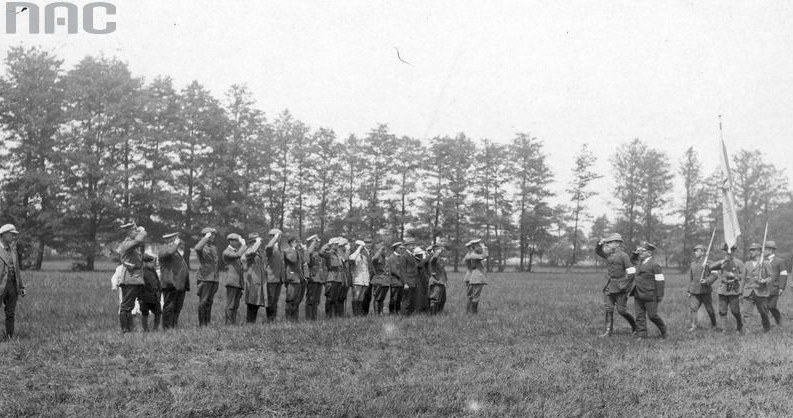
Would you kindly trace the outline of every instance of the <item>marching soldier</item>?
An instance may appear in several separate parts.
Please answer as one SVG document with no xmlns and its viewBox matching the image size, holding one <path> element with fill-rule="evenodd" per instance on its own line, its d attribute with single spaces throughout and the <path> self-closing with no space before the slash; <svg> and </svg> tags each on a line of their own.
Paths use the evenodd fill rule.
<svg viewBox="0 0 793 418">
<path fill-rule="evenodd" d="M 411 240 L 405 242 L 405 250 L 401 256 L 403 290 L 402 297 L 402 305 L 400 309 L 401 314 L 408 316 L 412 315 L 416 311 L 418 294 L 417 290 L 419 283 L 419 264 L 413 253 L 416 246 L 415 242 Z"/>
<path fill-rule="evenodd" d="M 204 236 L 193 248 L 200 264 L 197 274 L 197 291 L 199 299 L 198 310 L 198 314 L 199 326 L 209 326 L 211 319 L 211 313 L 214 297 L 218 287 L 219 268 L 218 261 L 219 261 L 217 247 L 213 244 L 218 231 L 210 227 L 204 227 L 200 233 Z"/>
<path fill-rule="evenodd" d="M 478 314 L 478 306 L 482 290 L 486 282 L 484 262 L 489 256 L 488 248 L 482 243 L 481 239 L 475 239 L 466 243 L 465 246 L 468 250 L 462 261 L 467 265 L 467 271 L 464 279 L 467 289 L 467 295 L 468 301 L 466 309 L 466 313 Z"/>
<path fill-rule="evenodd" d="M 236 323 L 237 313 L 239 308 L 239 304 L 245 284 L 243 279 L 244 275 L 243 256 L 247 249 L 246 241 L 238 234 L 234 233 L 227 234 L 228 247 L 223 252 L 224 280 L 226 291 L 225 325 L 232 325 Z"/>
<path fill-rule="evenodd" d="M 299 306 L 303 298 L 304 289 L 303 285 L 305 281 L 303 267 L 304 264 L 302 251 L 298 248 L 299 240 L 295 237 L 290 237 L 287 242 L 287 246 L 284 249 L 286 294 L 286 300 L 285 317 L 290 320 L 297 321 L 299 318 Z"/>
<path fill-rule="evenodd" d="M 389 315 L 398 314 L 401 309 L 403 295 L 404 281 L 403 277 L 404 273 L 404 268 L 402 258 L 406 250 L 403 241 L 392 243 L 392 254 L 387 257 L 386 262 L 386 271 L 390 279 L 389 314 Z"/>
<path fill-rule="evenodd" d="M 367 290 L 370 284 L 370 274 L 369 270 L 370 260 L 369 252 L 364 241 L 358 239 L 355 243 L 357 247 L 349 257 L 349 261 L 351 262 L 353 291 L 352 302 L 353 316 L 364 316 L 363 304 Z"/>
<path fill-rule="evenodd" d="M 154 257 L 148 254 L 143 254 L 143 272 L 144 286 L 139 298 L 141 315 L 141 323 L 144 333 L 149 331 L 148 321 L 149 313 L 153 313 L 154 319 L 152 330 L 155 331 L 159 328 L 162 315 L 160 300 L 161 285 L 156 270 Z"/>
<path fill-rule="evenodd" d="M 261 306 L 267 307 L 267 262 L 265 248 L 262 244 L 262 239 L 257 232 L 253 232 L 248 235 L 248 240 L 254 242 L 247 250 L 244 257 L 246 261 L 245 266 L 245 283 L 246 323 L 255 323 L 257 318 L 258 312 Z"/>
<path fill-rule="evenodd" d="M 595 253 L 606 260 L 606 271 L 605 282 L 603 287 L 605 314 L 605 332 L 600 337 L 606 337 L 611 335 L 613 331 L 614 307 L 616 306 L 618 312 L 630 325 L 633 333 L 636 333 L 636 323 L 633 317 L 627 310 L 627 302 L 629 293 L 632 289 L 636 270 L 627 254 L 623 251 L 622 246 L 623 241 L 620 235 L 616 233 L 598 241 Z"/>
<path fill-rule="evenodd" d="M 444 248 L 438 245 L 432 245 L 427 248 L 429 256 L 428 264 L 429 280 L 429 304 L 430 314 L 442 313 L 446 300 L 446 291 L 447 277 L 444 264 L 441 256 L 443 252 Z"/>
<path fill-rule="evenodd" d="M 164 301 L 162 323 L 163 329 L 176 328 L 186 293 L 190 290 L 189 279 L 189 271 L 183 255 L 184 249 L 184 244 L 179 238 L 178 233 L 172 233 L 163 235 L 163 239 L 167 240 L 166 244 L 162 247 L 158 253 L 158 257 L 161 271 L 161 282 Z"/>
<path fill-rule="evenodd" d="M 711 265 L 711 270 L 718 271 L 719 281 L 717 290 L 719 302 L 719 315 L 722 319 L 722 323 L 726 324 L 728 307 L 736 321 L 736 329 L 739 333 L 743 333 L 743 323 L 740 308 L 740 300 L 742 292 L 742 286 L 746 273 L 744 263 L 740 260 L 734 257 L 737 247 L 728 248 L 726 242 L 721 249 L 725 252 L 725 258 Z"/>
<path fill-rule="evenodd" d="M 274 321 L 277 316 L 277 306 L 280 295 L 282 283 L 284 283 L 286 275 L 284 261 L 285 261 L 280 241 L 283 233 L 278 229 L 271 229 L 268 233 L 270 240 L 266 246 L 265 251 L 267 258 L 267 295 L 266 316 L 268 321 Z"/>
<path fill-rule="evenodd" d="M 318 235 L 312 235 L 307 240 L 308 247 L 306 253 L 307 253 L 309 274 L 307 278 L 306 289 L 305 316 L 309 320 L 316 320 L 318 315 L 318 307 L 327 276 L 326 263 L 319 250 L 320 239 Z"/>
<path fill-rule="evenodd" d="M 761 249 L 761 244 L 754 243 L 749 247 L 750 260 L 745 264 L 746 268 L 746 272 L 745 283 L 743 289 L 743 297 L 746 302 L 755 306 L 760 314 L 763 331 L 766 332 L 770 330 L 770 321 L 768 315 L 767 301 L 770 294 L 770 284 L 771 279 L 767 274 L 764 262 L 760 259 Z"/>
<path fill-rule="evenodd" d="M 385 245 L 379 244 L 371 260 L 372 270 L 372 277 L 370 282 L 370 286 L 372 290 L 373 300 L 373 306 L 375 314 L 382 315 L 385 298 L 389 290 L 391 279 L 387 269 L 386 254 Z"/>
<path fill-rule="evenodd" d="M 635 277 L 634 299 L 636 319 L 636 331 L 638 338 L 647 338 L 647 318 L 656 325 L 661 334 L 661 338 L 667 338 L 667 330 L 663 320 L 658 313 L 658 306 L 664 297 L 665 281 L 661 266 L 653 260 L 653 252 L 657 246 L 647 242 L 642 242 L 637 248 L 635 252 L 638 256 Z"/>
<path fill-rule="evenodd" d="M 0 264 L 0 301 L 4 305 L 6 338 L 9 339 L 13 338 L 15 330 L 15 309 L 19 297 L 25 296 L 25 288 L 22 280 L 17 252 L 16 243 L 19 233 L 14 225 L 10 224 L 5 224 L 0 229 Z M 122 318 L 122 330 L 124 330 L 124 321 Z M 134 297 L 131 304 L 134 306 Z"/>
<path fill-rule="evenodd" d="M 143 273 L 143 263 L 144 243 L 147 233 L 143 227 L 136 227 L 132 222 L 121 226 L 122 229 L 127 231 L 127 237 L 120 245 L 117 252 L 120 254 L 121 263 L 125 266 L 126 270 L 120 285 L 122 292 L 122 298 L 119 316 L 121 329 L 122 333 L 131 332 L 134 328 L 132 313 L 136 299 L 140 299 L 143 291 L 144 282 Z"/>
<path fill-rule="evenodd" d="M 700 306 L 704 305 L 711 322 L 711 328 L 717 328 L 715 313 L 713 308 L 711 292 L 712 292 L 711 285 L 715 281 L 717 276 L 711 273 L 705 259 L 706 248 L 702 245 L 698 245 L 694 247 L 694 259 L 690 265 L 689 275 L 690 281 L 688 290 L 689 298 L 689 305 L 691 313 L 691 323 L 688 332 L 694 332 L 697 328 L 697 314 Z"/>
<path fill-rule="evenodd" d="M 769 288 L 768 309 L 778 326 L 781 321 L 781 314 L 777 306 L 779 297 L 782 295 L 786 287 L 788 273 L 783 261 L 775 255 L 776 246 L 775 242 L 768 240 L 765 245 L 767 272 L 770 277 Z"/>
</svg>

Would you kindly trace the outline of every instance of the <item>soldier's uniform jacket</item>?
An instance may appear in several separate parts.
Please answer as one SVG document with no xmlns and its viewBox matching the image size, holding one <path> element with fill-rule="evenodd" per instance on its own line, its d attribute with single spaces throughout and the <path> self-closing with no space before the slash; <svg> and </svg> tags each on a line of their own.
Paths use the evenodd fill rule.
<svg viewBox="0 0 793 418">
<path fill-rule="evenodd" d="M 342 250 L 340 257 L 342 261 L 342 269 L 341 269 L 343 281 L 344 286 L 348 287 L 352 287 L 352 271 L 351 264 L 349 260 L 349 254 L 346 250 Z"/>
<path fill-rule="evenodd" d="M 637 265 L 636 269 L 633 292 L 635 297 L 641 300 L 646 301 L 660 300 L 664 297 L 665 283 L 664 277 L 661 266 L 655 262 L 653 257 L 649 257 Z"/>
<path fill-rule="evenodd" d="M 126 238 L 120 245 L 118 249 L 122 263 L 126 268 L 127 272 L 124 276 L 121 284 L 128 285 L 143 285 L 144 281 L 142 269 L 143 267 L 143 258 L 145 233 L 140 233 L 133 238 Z"/>
<path fill-rule="evenodd" d="M 20 272 L 18 256 L 11 246 L 11 251 L 7 251 L 1 243 L 0 245 L 0 300 L 3 300 L 4 295 L 7 283 L 11 275 L 15 278 L 18 294 L 24 289 L 22 278 Z"/>
<path fill-rule="evenodd" d="M 245 256 L 246 266 L 244 275 L 245 279 L 245 303 L 250 305 L 267 306 L 267 298 L 265 282 L 267 282 L 266 253 L 262 245 L 257 248 L 249 248 L 246 252 Z"/>
<path fill-rule="evenodd" d="M 633 286 L 634 276 L 636 270 L 628 255 L 620 248 L 617 248 L 615 252 L 609 255 L 604 252 L 602 244 L 596 246 L 596 253 L 606 261 L 606 272 L 603 290 L 606 293 L 615 293 L 630 292 Z"/>
<path fill-rule="evenodd" d="M 433 253 L 429 258 L 427 266 L 430 277 L 429 278 L 429 285 L 441 285 L 446 286 L 448 280 L 443 261 L 439 254 Z"/>
<path fill-rule="evenodd" d="M 771 254 L 767 259 L 767 272 L 771 279 L 769 283 L 769 290 L 771 295 L 778 295 L 780 289 L 784 291 L 786 289 L 787 279 L 787 271 L 783 260 L 776 256 L 776 254 Z"/>
<path fill-rule="evenodd" d="M 285 270 L 285 283 L 299 283 L 304 282 L 303 261 L 301 252 L 291 246 L 287 246 L 283 251 Z"/>
<path fill-rule="evenodd" d="M 750 296 L 753 291 L 757 297 L 768 297 L 770 294 L 769 278 L 766 271 L 764 271 L 767 264 L 754 260 L 750 260 L 745 263 L 746 273 L 743 291 L 744 296 Z"/>
<path fill-rule="evenodd" d="M 343 268 L 343 263 L 341 258 L 337 252 L 330 248 L 329 244 L 326 244 L 322 249 L 320 253 L 325 259 L 327 271 L 327 282 L 345 283 Z"/>
<path fill-rule="evenodd" d="M 244 271 L 243 256 L 247 248 L 243 246 L 237 249 L 230 245 L 223 251 L 224 279 L 225 286 L 233 287 L 243 289 L 245 284 L 244 281 Z"/>
<path fill-rule="evenodd" d="M 371 278 L 369 268 L 370 263 L 369 260 L 368 250 L 362 248 L 357 255 L 354 252 L 350 257 L 352 272 L 352 282 L 354 285 L 369 286 Z"/>
<path fill-rule="evenodd" d="M 417 287 L 419 278 L 419 264 L 413 255 L 409 252 L 405 252 L 402 256 L 403 274 L 402 278 L 404 283 L 410 287 Z"/>
<path fill-rule="evenodd" d="M 370 283 L 371 285 L 391 286 L 391 278 L 387 269 L 387 260 L 385 255 L 385 251 L 382 250 L 377 252 L 371 261 L 372 270 L 370 272 L 372 276 Z"/>
<path fill-rule="evenodd" d="M 183 256 L 178 252 L 178 243 L 174 242 L 160 249 L 158 256 L 161 272 L 161 285 L 164 290 L 169 290 L 174 289 L 178 291 L 190 291 L 189 278 L 189 272 Z"/>
<path fill-rule="evenodd" d="M 465 283 L 476 284 L 486 284 L 485 268 L 483 262 L 487 258 L 488 254 L 474 251 L 468 251 L 462 260 L 466 264 L 467 270 L 464 279 Z"/>
<path fill-rule="evenodd" d="M 280 243 L 276 242 L 273 246 L 266 247 L 265 252 L 267 257 L 266 274 L 268 283 L 284 283 L 286 274 L 285 269 L 285 259 L 282 251 L 280 247 Z"/>
<path fill-rule="evenodd" d="M 321 255 L 319 251 L 315 250 L 308 253 L 308 263 L 309 275 L 308 279 L 310 282 L 321 283 L 325 283 L 327 279 L 327 269 L 326 265 L 325 260 Z"/>
<path fill-rule="evenodd" d="M 386 259 L 386 269 L 389 275 L 390 279 L 390 286 L 404 286 L 404 267 L 403 258 L 401 254 L 394 252 Z"/>
<path fill-rule="evenodd" d="M 703 268 L 702 261 L 691 261 L 689 273 L 690 279 L 688 290 L 689 294 L 708 294 L 712 292 L 711 285 L 717 279 L 717 275 L 711 272 L 708 265 Z M 701 283 L 700 280 L 703 276 L 703 269 L 704 271 L 705 284 Z"/>
<path fill-rule="evenodd" d="M 718 271 L 719 280 L 717 290 L 718 295 L 741 295 L 743 282 L 746 274 L 746 270 L 743 262 L 733 256 L 732 260 L 724 259 L 715 263 L 710 266 L 711 271 Z"/>
<path fill-rule="evenodd" d="M 218 269 L 219 265 L 219 261 L 217 247 L 209 243 L 205 243 L 202 245 L 197 245 L 194 249 L 200 264 L 197 274 L 197 281 L 201 281 L 218 282 L 219 274 Z"/>
</svg>

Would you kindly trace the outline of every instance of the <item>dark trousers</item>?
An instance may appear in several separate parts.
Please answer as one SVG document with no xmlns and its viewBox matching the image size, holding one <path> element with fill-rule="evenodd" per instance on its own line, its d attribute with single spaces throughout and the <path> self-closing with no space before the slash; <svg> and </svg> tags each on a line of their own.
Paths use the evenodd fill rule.
<svg viewBox="0 0 793 418">
<path fill-rule="evenodd" d="M 230 325 L 236 324 L 236 320 L 243 289 L 236 287 L 230 286 L 226 286 L 226 299 L 225 320 L 225 324 Z"/>
<path fill-rule="evenodd" d="M 402 302 L 403 294 L 404 289 L 402 285 L 390 285 L 389 310 L 389 314 L 398 314 L 400 311 Z"/>
<path fill-rule="evenodd" d="M 770 330 L 770 322 L 768 314 L 767 297 L 761 297 L 752 292 L 750 296 L 745 297 L 744 299 L 748 304 L 753 305 L 757 308 L 757 310 L 761 317 L 761 321 L 764 332 Z M 748 314 L 748 310 L 751 309 L 750 306 L 746 313 Z"/>
<path fill-rule="evenodd" d="M 666 336 L 666 327 L 663 320 L 658 313 L 658 300 L 652 300 L 650 301 L 634 298 L 635 311 L 636 317 L 636 327 L 637 335 L 641 337 L 647 337 L 647 326 L 646 321 L 648 319 L 655 324 L 661 333 L 662 338 Z"/>
<path fill-rule="evenodd" d="M 140 299 L 141 323 L 143 331 L 149 331 L 148 320 L 150 312 L 154 315 L 154 321 L 151 329 L 156 331 L 159 327 L 161 321 L 162 313 L 160 302 L 158 297 L 153 300 L 151 297 Z"/>
<path fill-rule="evenodd" d="M 373 299 L 374 314 L 381 315 L 383 312 L 384 301 L 389 290 L 389 286 L 387 285 L 372 284 L 370 287 Z"/>
<path fill-rule="evenodd" d="M 143 291 L 144 285 L 133 285 L 121 284 L 122 297 L 119 316 L 121 329 L 122 332 L 131 332 L 134 328 L 132 313 L 131 313 L 135 305 L 135 300 L 139 298 Z"/>
<path fill-rule="evenodd" d="M 468 300 L 466 313 L 470 313 L 474 314 L 478 313 L 478 305 L 481 295 L 484 284 L 475 284 L 467 283 L 467 296 Z"/>
<path fill-rule="evenodd" d="M 728 307 L 736 321 L 737 330 L 742 331 L 743 327 L 743 323 L 741 315 L 739 300 L 741 295 L 722 295 L 718 295 L 719 303 L 719 314 L 725 321 L 727 315 Z"/>
<path fill-rule="evenodd" d="M 267 293 L 268 305 L 266 308 L 266 317 L 268 321 L 274 321 L 277 316 L 278 301 L 280 297 L 281 288 L 282 284 L 280 283 L 267 283 Z"/>
<path fill-rule="evenodd" d="M 211 312 L 214 298 L 219 286 L 218 282 L 202 281 L 198 281 L 197 292 L 199 300 L 198 307 L 198 312 L 199 326 L 206 326 L 210 324 L 211 320 Z"/>
<path fill-rule="evenodd" d="M 2 301 L 4 306 L 6 334 L 7 338 L 12 338 L 15 331 L 15 311 L 18 298 L 18 292 L 16 280 L 10 277 L 7 281 Z M 134 305 L 134 298 L 133 300 L 133 307 Z"/>
<path fill-rule="evenodd" d="M 286 284 L 286 296 L 285 301 L 286 305 L 285 310 L 285 317 L 290 320 L 297 321 L 299 317 L 299 306 L 303 298 L 304 288 L 303 283 L 297 282 L 291 282 Z"/>
<path fill-rule="evenodd" d="M 363 298 L 361 302 L 361 311 L 364 316 L 368 315 L 370 308 L 372 297 L 373 290 L 371 285 L 367 286 L 364 292 Z"/>
<path fill-rule="evenodd" d="M 324 283 L 308 282 L 306 285 L 305 308 L 304 306 L 305 314 L 305 318 L 308 320 L 316 320 L 318 316 L 318 308 L 321 297 Z"/>
<path fill-rule="evenodd" d="M 326 284 L 325 295 L 325 311 L 326 317 L 343 316 L 344 314 L 344 305 L 346 297 L 347 287 L 339 282 L 329 282 Z"/>
<path fill-rule="evenodd" d="M 446 289 L 445 285 L 435 284 L 430 286 L 429 295 L 429 308 L 431 314 L 436 314 L 442 312 L 445 304 L 446 298 Z"/>
<path fill-rule="evenodd" d="M 164 302 L 163 313 L 163 328 L 166 329 L 174 328 L 177 326 L 179 315 L 183 306 L 186 292 L 171 288 L 163 291 Z"/>
<path fill-rule="evenodd" d="M 613 319 L 613 313 L 616 305 L 616 309 L 619 314 L 628 321 L 632 328 L 635 328 L 635 321 L 633 316 L 628 312 L 627 307 L 628 296 L 627 292 L 621 292 L 617 293 L 604 293 L 604 305 L 607 316 Z"/>
<path fill-rule="evenodd" d="M 360 316 L 365 315 L 363 311 L 362 305 L 367 293 L 369 286 L 359 285 L 353 285 L 352 298 L 352 307 L 354 316 Z"/>
<path fill-rule="evenodd" d="M 779 296 L 778 289 L 772 289 L 772 293 L 776 293 L 768 297 L 767 304 L 768 310 L 774 319 L 777 325 L 779 325 L 781 320 L 781 313 L 777 307 Z"/>
<path fill-rule="evenodd" d="M 709 291 L 708 293 L 698 294 L 690 294 L 689 300 L 690 308 L 692 315 L 692 324 L 694 324 L 696 320 L 696 316 L 700 306 L 704 305 L 705 308 L 709 316 L 711 322 L 711 326 L 716 327 L 716 319 L 712 301 L 711 293 Z"/>
<path fill-rule="evenodd" d="M 403 288 L 402 297 L 402 304 L 400 308 L 400 312 L 402 315 L 409 316 L 413 314 L 416 308 L 416 299 L 417 291 L 416 287 Z"/>
<path fill-rule="evenodd" d="M 246 323 L 255 323 L 257 318 L 259 309 L 260 307 L 259 305 L 251 304 L 246 304 Z"/>
</svg>

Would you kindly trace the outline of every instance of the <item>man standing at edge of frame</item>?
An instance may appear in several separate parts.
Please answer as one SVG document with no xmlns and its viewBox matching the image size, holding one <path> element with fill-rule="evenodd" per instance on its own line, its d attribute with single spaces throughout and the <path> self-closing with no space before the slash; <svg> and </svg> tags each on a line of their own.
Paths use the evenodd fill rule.
<svg viewBox="0 0 793 418">
<path fill-rule="evenodd" d="M 5 224 L 0 229 L 0 262 L 0 301 L 4 304 L 6 339 L 12 339 L 15 331 L 15 311 L 17 302 L 19 297 L 25 296 L 25 290 L 20 272 L 16 243 L 19 233 L 14 225 L 10 224 Z M 134 298 L 132 302 L 134 304 Z"/>
<path fill-rule="evenodd" d="M 765 242 L 767 266 L 767 271 L 771 280 L 769 284 L 768 310 L 774 319 L 777 326 L 781 325 L 781 313 L 778 308 L 778 300 L 786 288 L 788 273 L 782 260 L 775 255 L 776 245 L 774 241 L 769 240 Z"/>
</svg>

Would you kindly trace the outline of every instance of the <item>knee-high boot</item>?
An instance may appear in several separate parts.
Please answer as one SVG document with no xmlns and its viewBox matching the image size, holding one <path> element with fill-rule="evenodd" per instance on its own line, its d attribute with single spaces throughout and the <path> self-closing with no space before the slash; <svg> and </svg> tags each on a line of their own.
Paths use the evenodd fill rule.
<svg viewBox="0 0 793 418">
<path fill-rule="evenodd" d="M 148 332 L 149 331 L 148 322 L 148 315 L 141 315 L 141 323 L 142 329 L 144 332 Z"/>
<path fill-rule="evenodd" d="M 599 336 L 601 337 L 607 337 L 612 335 L 613 329 L 613 312 L 606 312 L 605 315 L 605 331 L 604 333 Z"/>
</svg>

